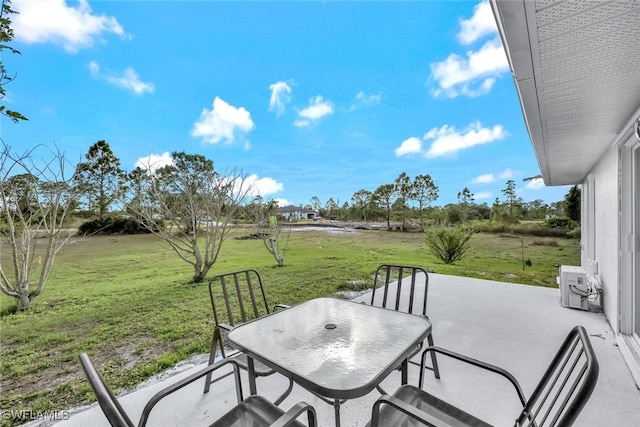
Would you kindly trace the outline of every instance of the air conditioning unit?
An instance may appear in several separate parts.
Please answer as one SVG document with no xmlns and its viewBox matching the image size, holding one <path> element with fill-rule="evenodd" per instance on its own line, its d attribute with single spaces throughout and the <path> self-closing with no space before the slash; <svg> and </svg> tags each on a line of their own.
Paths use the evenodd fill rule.
<svg viewBox="0 0 640 427">
<path fill-rule="evenodd" d="M 560 267 L 559 282 L 561 294 L 561 305 L 565 307 L 574 308 L 584 310 L 588 310 L 589 285 L 586 273 L 582 267 L 562 265 Z"/>
</svg>

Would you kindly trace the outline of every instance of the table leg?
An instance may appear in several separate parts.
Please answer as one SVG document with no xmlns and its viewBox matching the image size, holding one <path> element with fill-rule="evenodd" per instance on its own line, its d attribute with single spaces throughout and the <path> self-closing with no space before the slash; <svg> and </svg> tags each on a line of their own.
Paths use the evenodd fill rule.
<svg viewBox="0 0 640 427">
<path fill-rule="evenodd" d="M 408 382 L 408 359 L 404 359 L 401 365 L 401 385 L 406 385 Z"/>
<path fill-rule="evenodd" d="M 335 420 L 335 425 L 336 427 L 340 427 L 340 401 L 337 399 L 334 400 Z"/>
<path fill-rule="evenodd" d="M 249 357 L 247 357 L 247 361 L 248 375 L 249 383 L 250 395 L 256 395 L 257 393 L 256 382 L 256 378 L 254 362 L 253 358 Z"/>
</svg>

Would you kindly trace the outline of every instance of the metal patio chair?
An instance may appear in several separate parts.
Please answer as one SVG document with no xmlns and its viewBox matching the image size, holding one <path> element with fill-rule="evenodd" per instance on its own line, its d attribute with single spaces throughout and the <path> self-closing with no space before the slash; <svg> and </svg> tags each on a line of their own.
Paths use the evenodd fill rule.
<svg viewBox="0 0 640 427">
<path fill-rule="evenodd" d="M 384 264 L 379 266 L 375 273 L 372 294 L 370 304 L 379 306 L 397 311 L 403 311 L 414 315 L 414 303 L 419 303 L 419 311 L 415 313 L 427 317 L 427 304 L 429 277 L 426 269 L 418 266 Z M 431 366 L 423 367 L 433 371 L 436 378 L 440 378 L 436 355 L 431 354 Z M 416 285 L 418 275 L 424 275 L 424 287 Z M 427 337 L 428 346 L 434 346 L 432 332 Z M 412 355 L 411 358 L 421 350 L 421 344 Z M 409 363 L 420 366 L 418 362 L 410 360 Z"/>
<path fill-rule="evenodd" d="M 309 426 L 316 426 L 316 414 L 314 408 L 304 402 L 299 402 L 286 412 L 264 398 L 260 396 L 250 396 L 242 401 L 241 394 L 241 386 L 238 367 L 234 360 L 226 359 L 205 368 L 165 388 L 157 393 L 146 403 L 137 426 L 141 427 L 147 424 L 152 409 L 164 398 L 199 379 L 226 365 L 231 365 L 235 376 L 236 394 L 238 404 L 214 422 L 210 427 L 248 427 L 271 426 L 288 426 L 305 427 L 297 419 L 306 411 Z M 83 352 L 80 356 L 80 361 L 89 382 L 96 396 L 101 409 L 112 426 L 117 427 L 133 427 L 134 425 L 129 417 L 95 368 L 87 354 Z"/>
<path fill-rule="evenodd" d="M 233 358 L 241 369 L 248 370 L 247 359 L 246 355 L 228 346 L 225 341 L 227 333 L 240 324 L 268 314 L 273 310 L 290 308 L 287 305 L 276 304 L 270 312 L 261 277 L 255 269 L 247 269 L 216 275 L 209 280 L 209 291 L 215 325 L 214 326 L 209 358 L 209 364 L 214 363 L 218 348 L 223 359 Z M 272 369 L 255 360 L 254 366 L 256 376 L 266 376 L 276 373 Z M 293 382 L 290 378 L 288 388 L 274 402 L 277 406 L 292 392 Z M 206 378 L 204 393 L 207 393 L 212 382 L 210 373 Z"/>
<path fill-rule="evenodd" d="M 424 363 L 428 352 L 436 352 L 504 376 L 515 388 L 523 409 L 515 418 L 514 426 L 545 427 L 543 426 L 567 427 L 573 424 L 594 390 L 598 378 L 599 366 L 588 336 L 583 326 L 576 326 L 570 331 L 529 399 L 526 398 L 518 382 L 510 373 L 499 367 L 437 347 L 429 347 L 422 353 L 422 363 Z M 421 371 L 418 387 L 407 385 L 402 386 L 391 396 L 386 395 L 379 398 L 373 406 L 372 419 L 368 426 L 372 427 L 385 426 L 489 426 L 491 425 L 421 389 L 424 378 Z"/>
</svg>

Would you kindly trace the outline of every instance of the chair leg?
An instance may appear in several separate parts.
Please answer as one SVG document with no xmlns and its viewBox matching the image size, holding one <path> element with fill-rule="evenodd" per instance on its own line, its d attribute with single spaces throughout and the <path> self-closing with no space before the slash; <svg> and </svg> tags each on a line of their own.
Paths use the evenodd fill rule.
<svg viewBox="0 0 640 427">
<path fill-rule="evenodd" d="M 440 379 L 439 369 L 438 366 L 435 352 L 433 350 L 431 353 L 432 365 L 432 369 L 434 373 L 435 378 Z M 434 346 L 434 342 L 433 339 L 432 334 L 429 334 L 427 338 L 429 347 Z"/>
<path fill-rule="evenodd" d="M 208 363 L 210 365 L 214 363 L 216 351 L 216 344 L 219 337 L 219 333 L 217 327 L 213 334 L 212 339 Z M 208 393 L 210 388 L 211 382 L 211 378 L 212 374 L 211 372 L 206 375 L 205 382 L 204 393 Z"/>
</svg>

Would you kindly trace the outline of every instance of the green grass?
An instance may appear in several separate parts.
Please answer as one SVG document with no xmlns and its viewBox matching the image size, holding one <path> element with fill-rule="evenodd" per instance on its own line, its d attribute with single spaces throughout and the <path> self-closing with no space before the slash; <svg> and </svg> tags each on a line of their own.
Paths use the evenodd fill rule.
<svg viewBox="0 0 640 427">
<path fill-rule="evenodd" d="M 207 352 L 212 328 L 211 311 L 206 283 L 189 284 L 193 270 L 153 235 L 101 236 L 75 241 L 58 255 L 54 269 L 41 296 L 37 298 L 31 310 L 25 313 L 12 313 L 14 300 L 0 295 L 0 410 L 60 410 L 94 400 L 91 390 L 84 380 L 78 360 L 80 352 L 88 352 L 115 391 L 131 389 L 140 382 L 190 356 Z M 311 298 L 335 295 L 336 291 L 364 287 L 349 282 L 369 283 L 376 267 L 382 263 L 417 264 L 433 272 L 544 286 L 554 286 L 558 264 L 579 264 L 579 242 L 574 240 L 482 234 L 474 235 L 468 256 L 454 265 L 444 265 L 427 252 L 421 233 L 397 233 L 370 231 L 340 234 L 313 231 L 292 233 L 283 268 L 278 268 L 260 240 L 241 240 L 230 238 L 225 243 L 219 259 L 210 274 L 255 267 L 262 275 L 270 303 L 295 304 Z M 523 271 L 523 255 L 533 263 Z M 3 419 L 2 423 L 10 425 L 21 421 Z"/>
</svg>

